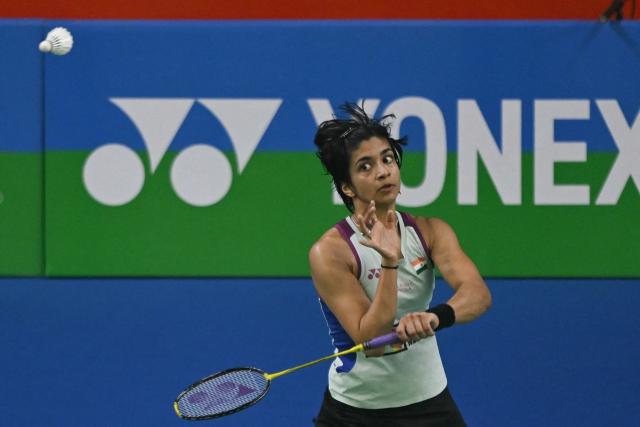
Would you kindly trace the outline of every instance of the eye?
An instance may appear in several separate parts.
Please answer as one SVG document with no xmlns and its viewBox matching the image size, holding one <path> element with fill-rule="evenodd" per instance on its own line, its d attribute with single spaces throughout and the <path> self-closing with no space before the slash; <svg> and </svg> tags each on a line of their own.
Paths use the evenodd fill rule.
<svg viewBox="0 0 640 427">
<path fill-rule="evenodd" d="M 383 158 L 383 162 L 386 164 L 394 163 L 395 159 L 392 155 L 388 154 L 390 155 L 385 155 Z"/>
<path fill-rule="evenodd" d="M 369 163 L 361 163 L 358 168 L 361 171 L 369 171 L 371 168 L 371 164 Z"/>
</svg>

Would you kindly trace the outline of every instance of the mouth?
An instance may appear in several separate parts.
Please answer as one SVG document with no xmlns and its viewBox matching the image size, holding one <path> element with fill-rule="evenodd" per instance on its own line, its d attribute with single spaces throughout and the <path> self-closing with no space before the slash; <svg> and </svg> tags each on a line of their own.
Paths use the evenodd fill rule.
<svg viewBox="0 0 640 427">
<path fill-rule="evenodd" d="M 396 187 L 395 186 L 394 184 L 386 184 L 379 188 L 378 191 L 387 192 L 392 190 Z"/>
</svg>

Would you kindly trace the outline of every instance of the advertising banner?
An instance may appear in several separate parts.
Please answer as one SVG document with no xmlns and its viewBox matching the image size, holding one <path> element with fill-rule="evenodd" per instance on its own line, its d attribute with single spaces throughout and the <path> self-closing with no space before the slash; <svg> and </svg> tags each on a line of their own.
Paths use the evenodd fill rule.
<svg viewBox="0 0 640 427">
<path fill-rule="evenodd" d="M 0 69 L 2 74 L 0 80 L 0 276 L 12 276 L 16 275 L 37 276 L 43 272 L 43 212 L 42 117 L 42 66 L 41 55 L 37 48 L 42 36 L 41 24 L 36 21 L 0 21 L 0 42 L 3 52 L 0 58 Z"/>
<path fill-rule="evenodd" d="M 640 125 L 640 25 L 633 23 L 610 25 L 570 22 L 330 22 L 66 22 L 77 39 L 71 55 L 45 58 L 45 117 L 46 271 L 55 276 L 307 276 L 307 251 L 323 232 L 349 213 L 338 200 L 314 152 L 313 138 L 317 124 L 332 117 L 344 101 L 364 102 L 365 109 L 374 115 L 396 114 L 393 134 L 409 136 L 399 208 L 413 214 L 441 217 L 452 225 L 465 249 L 486 276 L 527 277 L 624 277 L 640 275 L 639 251 Z"/>
</svg>

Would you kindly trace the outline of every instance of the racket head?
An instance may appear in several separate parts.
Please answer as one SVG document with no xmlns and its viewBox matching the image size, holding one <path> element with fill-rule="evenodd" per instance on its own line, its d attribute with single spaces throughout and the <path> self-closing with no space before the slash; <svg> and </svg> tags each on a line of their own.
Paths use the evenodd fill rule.
<svg viewBox="0 0 640 427">
<path fill-rule="evenodd" d="M 204 378 L 191 385 L 176 397 L 173 405 L 174 410 L 179 417 L 186 420 L 207 420 L 232 414 L 248 408 L 262 399 L 266 394 L 270 386 L 271 381 L 267 378 L 265 371 L 252 367 L 240 367 L 222 371 Z"/>
</svg>

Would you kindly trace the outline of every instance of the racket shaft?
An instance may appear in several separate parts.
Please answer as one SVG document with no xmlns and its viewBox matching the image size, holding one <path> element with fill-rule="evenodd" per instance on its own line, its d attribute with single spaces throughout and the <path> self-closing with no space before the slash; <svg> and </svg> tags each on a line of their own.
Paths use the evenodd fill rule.
<svg viewBox="0 0 640 427">
<path fill-rule="evenodd" d="M 338 353 L 332 354 L 310 362 L 287 369 L 276 373 L 270 374 L 265 374 L 265 378 L 269 380 L 279 377 L 306 367 L 314 365 L 323 361 L 364 350 L 364 344 L 359 344 L 349 349 Z"/>
</svg>

